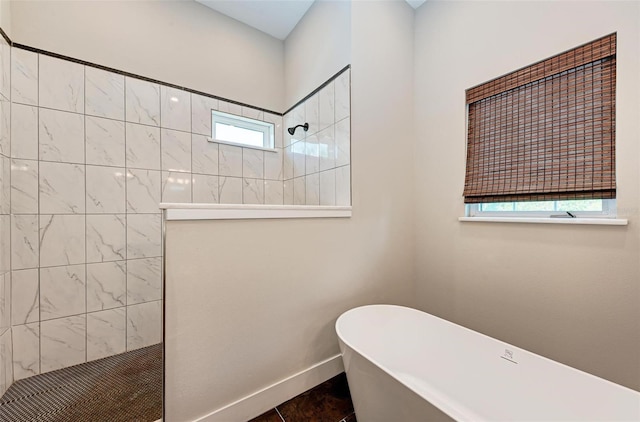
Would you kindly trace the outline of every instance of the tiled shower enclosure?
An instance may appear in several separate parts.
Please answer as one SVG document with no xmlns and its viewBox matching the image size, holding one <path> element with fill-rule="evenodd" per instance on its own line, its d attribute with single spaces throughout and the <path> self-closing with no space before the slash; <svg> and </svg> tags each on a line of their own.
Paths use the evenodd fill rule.
<svg viewBox="0 0 640 422">
<path fill-rule="evenodd" d="M 350 72 L 348 68 L 285 116 L 221 100 L 182 89 L 15 47 L 4 44 L 0 53 L 3 70 L 0 77 L 0 161 L 1 165 L 0 240 L 0 395 L 15 380 L 155 344 L 162 340 L 162 263 L 160 202 L 295 205 L 350 205 Z M 275 123 L 276 131 L 274 151 L 211 143 L 211 110 L 218 110 Z M 286 127 L 306 121 L 311 125 L 307 133 L 299 129 L 293 137 L 286 132 Z"/>
</svg>

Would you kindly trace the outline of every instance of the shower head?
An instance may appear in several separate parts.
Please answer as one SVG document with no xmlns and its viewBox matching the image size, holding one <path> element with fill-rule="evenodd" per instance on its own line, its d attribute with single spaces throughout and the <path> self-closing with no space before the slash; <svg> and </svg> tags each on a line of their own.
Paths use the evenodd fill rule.
<svg viewBox="0 0 640 422">
<path fill-rule="evenodd" d="M 303 124 L 305 125 L 301 124 L 297 125 L 293 127 L 291 127 L 287 129 L 290 135 L 294 135 L 295 132 L 298 127 L 302 127 L 305 132 L 308 131 L 309 127 L 309 124 L 307 123 Z"/>
</svg>

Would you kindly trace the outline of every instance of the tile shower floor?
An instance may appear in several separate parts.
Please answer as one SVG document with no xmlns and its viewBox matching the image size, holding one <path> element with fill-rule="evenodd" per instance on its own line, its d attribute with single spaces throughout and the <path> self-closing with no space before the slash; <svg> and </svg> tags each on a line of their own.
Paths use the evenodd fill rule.
<svg viewBox="0 0 640 422">
<path fill-rule="evenodd" d="M 345 374 L 343 373 L 331 379 L 255 418 L 248 422 L 357 422 Z"/>
<path fill-rule="evenodd" d="M 155 421 L 162 417 L 162 344 L 152 346 L 35 376 L 15 382 L 0 399 L 0 421 L 22 422 L 31 421 L 47 422 L 106 421 L 110 422 Z"/>
</svg>

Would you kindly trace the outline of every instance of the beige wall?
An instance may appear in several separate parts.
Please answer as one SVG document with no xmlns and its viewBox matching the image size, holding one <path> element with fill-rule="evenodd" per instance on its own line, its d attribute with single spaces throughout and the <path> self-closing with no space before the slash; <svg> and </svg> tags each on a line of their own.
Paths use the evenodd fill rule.
<svg viewBox="0 0 640 422">
<path fill-rule="evenodd" d="M 10 37 L 12 36 L 11 13 L 11 5 L 12 3 L 8 0 L 0 0 L 0 26 L 6 34 Z"/>
<path fill-rule="evenodd" d="M 412 169 L 405 164 L 411 160 L 413 139 L 413 51 L 412 10 L 404 1 L 391 2 L 358 2 L 353 5 L 352 144 L 353 218 L 344 219 L 172 222 L 167 227 L 166 347 L 167 351 L 167 418 L 172 421 L 186 421 L 205 414 L 317 363 L 339 352 L 334 326 L 336 318 L 347 309 L 367 303 L 408 303 L 413 281 L 413 240 Z M 376 66 L 387 59 L 398 66 Z"/>
<path fill-rule="evenodd" d="M 284 111 L 283 97 L 284 87 L 284 44 L 278 40 L 193 1 L 67 1 L 49 0 L 45 1 L 12 1 L 12 41 L 137 74 L 280 112 Z"/>
<path fill-rule="evenodd" d="M 638 2 L 428 2 L 417 11 L 415 41 L 416 79 L 415 112 L 417 135 L 415 162 L 417 228 L 417 301 L 421 309 L 523 348 L 635 389 L 640 389 L 640 193 L 640 157 L 638 127 L 640 85 L 638 13 Z M 614 31 L 618 32 L 617 154 L 618 203 L 621 217 L 631 219 L 628 227 L 459 223 L 456 218 L 465 212 L 462 195 L 465 159 L 465 89 L 490 79 Z"/>
<path fill-rule="evenodd" d="M 342 0 L 316 0 L 299 23 L 289 35 L 285 41 L 285 108 L 291 107 L 344 67 L 351 63 L 351 2 Z"/>
</svg>

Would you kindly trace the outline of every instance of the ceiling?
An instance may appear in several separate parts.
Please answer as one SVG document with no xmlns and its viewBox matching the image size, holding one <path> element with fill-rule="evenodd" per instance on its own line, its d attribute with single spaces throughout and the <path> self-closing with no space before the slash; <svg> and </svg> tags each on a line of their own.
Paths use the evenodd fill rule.
<svg viewBox="0 0 640 422">
<path fill-rule="evenodd" d="M 301 19 L 315 0 L 198 0 L 196 1 L 221 13 L 246 24 L 281 40 L 285 39 Z"/>
<path fill-rule="evenodd" d="M 284 40 L 299 22 L 315 0 L 194 0 L 223 14 L 246 24 L 270 35 L 280 40 Z M 415 10 L 427 0 L 406 0 Z"/>
</svg>

